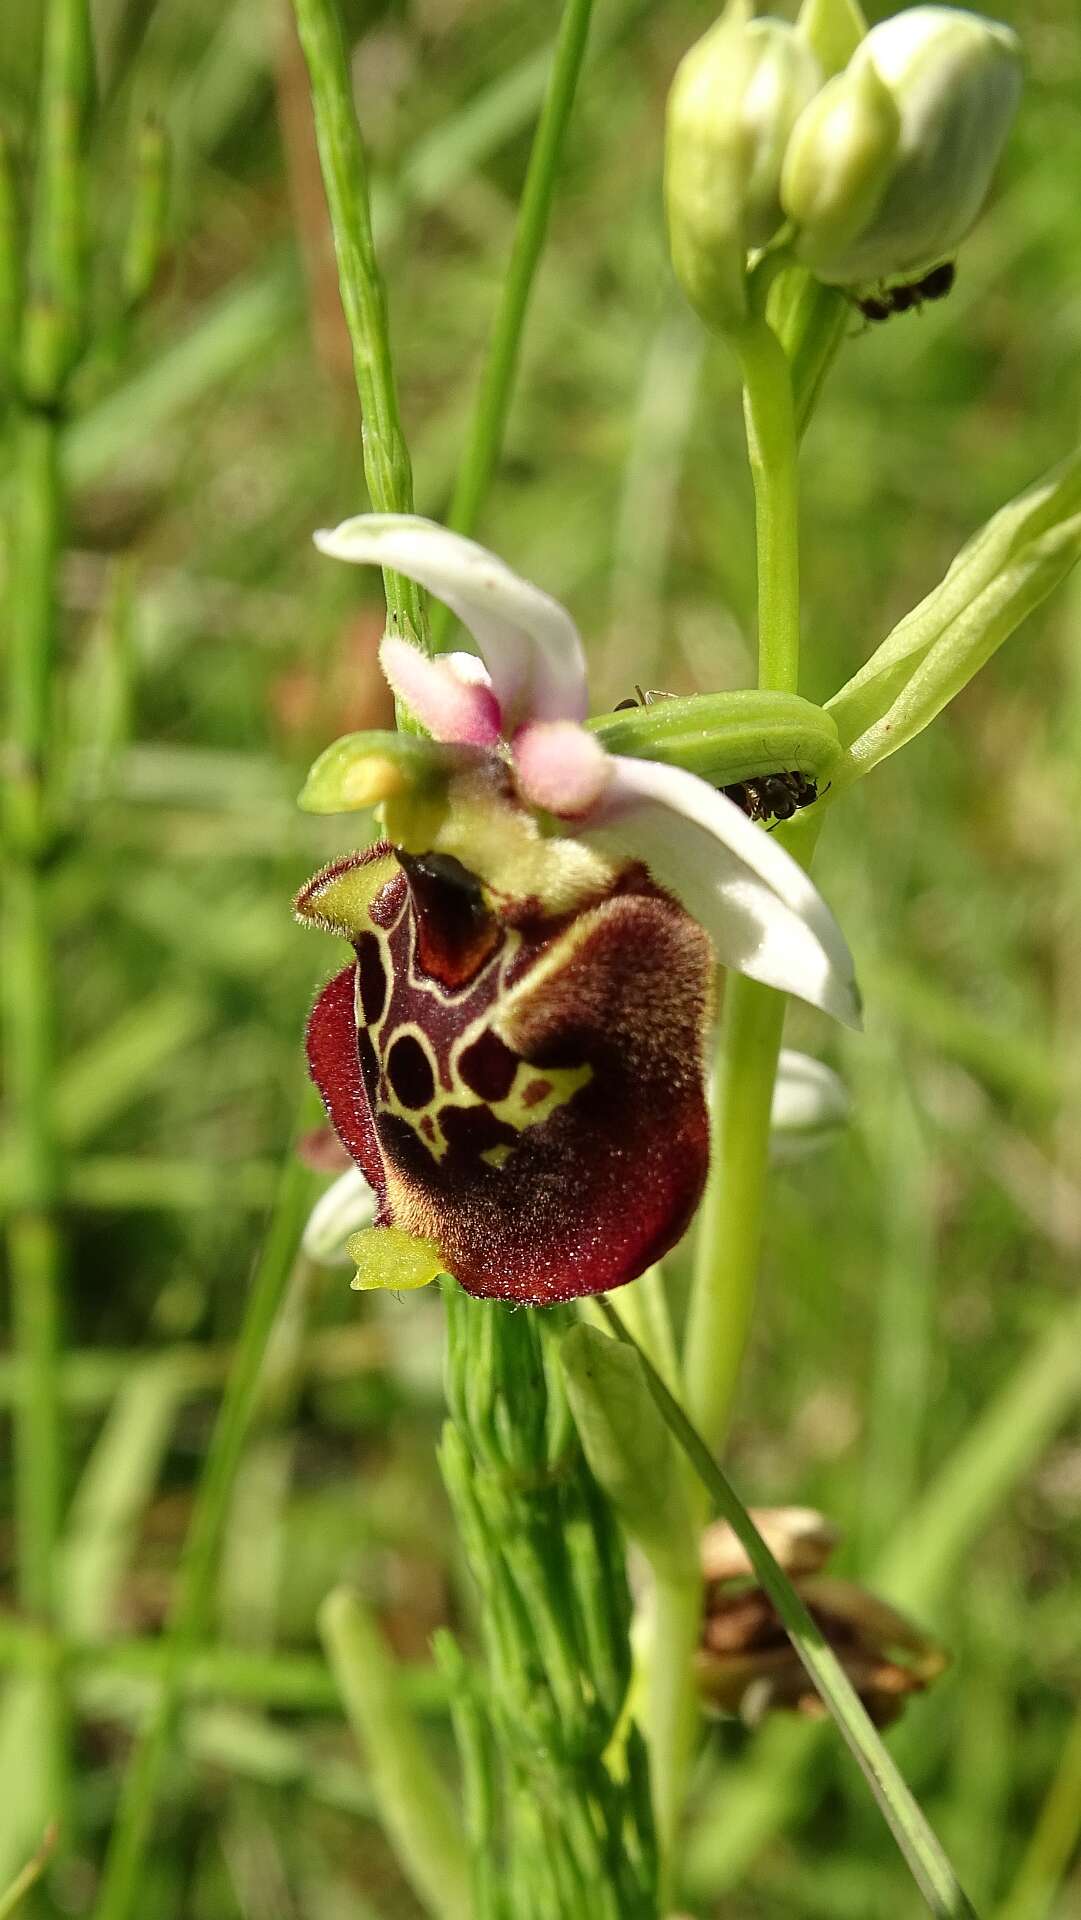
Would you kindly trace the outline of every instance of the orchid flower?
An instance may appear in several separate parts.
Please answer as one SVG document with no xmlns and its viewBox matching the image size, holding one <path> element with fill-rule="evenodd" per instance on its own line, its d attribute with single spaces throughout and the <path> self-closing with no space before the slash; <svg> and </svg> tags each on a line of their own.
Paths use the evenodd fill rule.
<svg viewBox="0 0 1081 1920">
<path fill-rule="evenodd" d="M 718 961 L 855 1025 L 859 1011 L 848 947 L 804 871 L 729 800 L 694 774 L 655 762 L 608 754 L 588 728 L 583 644 L 567 611 L 476 544 L 416 516 L 362 515 L 315 539 L 324 554 L 395 570 L 435 592 L 467 626 L 480 652 L 432 659 L 393 632 L 385 635 L 380 656 L 390 685 L 444 755 L 438 782 L 386 796 L 383 842 L 332 864 L 299 894 L 298 916 L 348 938 L 357 959 L 324 989 L 308 1025 L 309 1063 L 334 1127 L 376 1194 L 375 1226 L 353 1243 L 361 1285 L 416 1286 L 447 1270 L 471 1293 L 548 1304 L 630 1281 L 675 1244 L 695 1211 L 709 1162 L 703 1059 Z"/>
</svg>

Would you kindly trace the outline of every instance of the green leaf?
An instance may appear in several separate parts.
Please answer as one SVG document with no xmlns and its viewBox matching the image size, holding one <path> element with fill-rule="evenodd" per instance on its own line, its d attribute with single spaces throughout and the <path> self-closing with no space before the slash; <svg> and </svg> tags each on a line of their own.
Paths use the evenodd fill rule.
<svg viewBox="0 0 1081 1920">
<path fill-rule="evenodd" d="M 999 511 L 958 555 L 939 585 L 900 623 L 854 677 L 827 704 L 849 749 L 834 778 L 846 785 L 909 742 L 933 720 L 1005 640 L 1068 573 L 1081 553 L 1081 454 L 1077 452 Z"/>
<path fill-rule="evenodd" d="M 596 1302 L 616 1337 L 636 1353 L 644 1379 L 659 1410 L 694 1471 L 745 1550 L 759 1584 L 773 1604 L 800 1659 L 861 1771 L 935 1920 L 976 1920 L 972 1909 L 940 1845 L 876 1731 L 843 1668 L 696 1429 L 621 1322 L 612 1305 L 602 1296 Z"/>
<path fill-rule="evenodd" d="M 590 1468 L 627 1531 L 660 1574 L 668 1579 L 693 1578 L 698 1566 L 697 1533 L 687 1493 L 686 1474 L 673 1438 L 650 1392 L 636 1350 L 612 1340 L 595 1328 L 581 1322 L 565 1336 L 559 1349 L 569 1400 Z"/>
<path fill-rule="evenodd" d="M 404 1871 L 426 1907 L 441 1920 L 468 1920 L 471 1903 L 469 1866 L 458 1815 L 435 1764 L 424 1743 L 402 1689 L 394 1658 L 358 1594 L 343 1587 L 330 1593 L 320 1612 L 320 1629 L 352 1729 L 363 1746 L 376 1801 Z"/>
</svg>

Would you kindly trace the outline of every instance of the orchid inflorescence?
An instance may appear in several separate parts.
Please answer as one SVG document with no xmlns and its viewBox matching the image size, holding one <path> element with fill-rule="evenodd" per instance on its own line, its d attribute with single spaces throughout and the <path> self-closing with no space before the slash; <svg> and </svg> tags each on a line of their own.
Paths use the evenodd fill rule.
<svg viewBox="0 0 1081 1920">
<path fill-rule="evenodd" d="M 356 782 L 355 761 L 341 771 L 353 794 L 383 795 L 384 841 L 332 863 L 298 895 L 298 916 L 348 938 L 357 957 L 320 995 L 307 1031 L 310 1066 L 334 1127 L 372 1194 L 348 1176 L 347 1205 L 375 1220 L 351 1242 L 362 1285 L 416 1286 L 447 1270 L 472 1293 L 548 1304 L 631 1281 L 676 1243 L 702 1193 L 710 1154 L 704 1062 L 717 963 L 796 996 L 851 1024 L 859 1017 L 850 955 L 833 917 L 797 862 L 708 782 L 681 767 L 609 752 L 585 725 L 587 698 L 582 642 L 567 611 L 474 543 L 416 516 L 362 515 L 316 538 L 324 554 L 394 569 L 437 593 L 469 628 L 480 652 L 433 659 L 393 631 L 384 636 L 380 660 L 397 697 L 430 736 L 408 777 L 399 758 Z"/>
</svg>

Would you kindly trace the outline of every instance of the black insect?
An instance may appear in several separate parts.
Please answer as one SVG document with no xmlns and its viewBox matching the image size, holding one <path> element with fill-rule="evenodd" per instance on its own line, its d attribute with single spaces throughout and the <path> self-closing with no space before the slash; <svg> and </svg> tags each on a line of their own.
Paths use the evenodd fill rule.
<svg viewBox="0 0 1081 1920">
<path fill-rule="evenodd" d="M 950 292 L 955 282 L 956 270 L 954 262 L 944 262 L 917 280 L 890 287 L 882 287 L 876 293 L 863 297 L 854 297 L 854 303 L 869 322 L 882 323 L 894 315 L 920 308 L 926 302 L 932 302 L 945 298 Z"/>
<path fill-rule="evenodd" d="M 787 821 L 797 812 L 811 805 L 818 797 L 818 782 L 795 770 L 757 776 L 723 787 L 722 792 L 754 822 Z"/>
<path fill-rule="evenodd" d="M 634 696 L 626 698 L 617 703 L 614 711 L 631 710 L 641 707 L 648 707 L 664 699 L 676 698 L 673 694 L 657 689 L 643 689 L 636 684 Z"/>
</svg>

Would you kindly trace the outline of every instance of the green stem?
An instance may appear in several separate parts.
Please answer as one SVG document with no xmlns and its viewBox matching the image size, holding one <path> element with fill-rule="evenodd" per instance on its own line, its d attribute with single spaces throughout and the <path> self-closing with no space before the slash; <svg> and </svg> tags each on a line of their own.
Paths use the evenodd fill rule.
<svg viewBox="0 0 1081 1920">
<path fill-rule="evenodd" d="M 768 1176 L 770 1111 L 784 1015 L 784 997 L 738 974 L 726 980 L 721 1035 L 714 1075 L 714 1158 L 699 1221 L 694 1280 L 687 1324 L 684 1363 L 688 1412 L 716 1453 L 724 1444 L 754 1301 Z"/>
<path fill-rule="evenodd" d="M 648 1620 L 649 1631 L 648 1654 L 645 1664 L 645 1724 L 647 1728 L 652 1799 L 663 1894 L 662 1912 L 672 1906 L 677 1893 L 674 1870 L 688 1781 L 693 1760 L 699 1722 L 699 1706 L 691 1662 L 701 1634 L 703 1599 L 701 1582 L 696 1579 L 679 1580 L 656 1577 Z"/>
<path fill-rule="evenodd" d="M 789 363 L 775 334 L 763 319 L 751 318 L 734 339 L 743 374 L 747 444 L 755 495 L 758 595 L 759 686 L 766 689 L 795 692 L 799 681 L 798 442 Z"/>
<path fill-rule="evenodd" d="M 62 512 L 57 425 L 51 417 L 29 413 L 17 426 L 17 515 L 14 532 L 8 677 L 8 744 L 3 806 L 5 921 L 3 996 L 5 1074 L 13 1149 L 13 1190 L 7 1230 L 14 1344 L 23 1386 L 15 1405 L 17 1587 L 21 1605 L 47 1625 L 54 1619 L 56 1551 L 62 1519 L 64 1462 L 61 1380 L 61 1306 L 62 1242 L 56 1217 L 60 1179 L 52 1100 L 55 1047 L 55 985 L 46 871 L 46 779 L 49 756 L 56 619 L 56 579 Z M 49 1788 L 53 1812 L 63 1803 L 66 1772 L 66 1717 L 60 1667 L 43 1686 L 42 1710 L 48 1730 Z"/>
<path fill-rule="evenodd" d="M 291 1152 L 284 1169 L 272 1218 L 251 1288 L 229 1378 L 214 1431 L 181 1564 L 169 1627 L 169 1648 L 156 1707 L 138 1743 L 126 1775 L 96 1911 L 96 1920 L 124 1920 L 133 1910 L 151 1836 L 155 1808 L 182 1694 L 185 1666 L 205 1633 L 212 1602 L 217 1556 L 237 1470 L 257 1411 L 262 1367 L 269 1339 L 288 1283 L 309 1198 L 310 1178 L 300 1161 Z"/>
<path fill-rule="evenodd" d="M 343 308 L 352 346 L 355 378 L 361 407 L 364 466 L 371 504 L 377 512 L 413 512 L 412 464 L 400 419 L 390 340 L 386 293 L 373 241 L 367 163 L 357 120 L 339 21 L 332 0 L 293 0 L 297 26 L 309 73 L 317 142 L 334 239 Z M 422 596 L 415 584 L 396 574 L 384 572 L 388 617 L 406 634 L 424 643 L 428 631 Z"/>
<path fill-rule="evenodd" d="M 796 1590 L 788 1580 L 707 1445 L 610 1304 L 603 1296 L 598 1303 L 612 1333 L 635 1349 L 653 1398 L 706 1494 L 743 1546 L 758 1582 L 776 1610 L 800 1660 L 867 1781 L 928 1907 L 938 1920 L 974 1920 L 973 1911 L 941 1847 L 870 1720 L 851 1682 Z"/>
<path fill-rule="evenodd" d="M 448 515 L 449 526 L 468 535 L 474 530 L 498 460 L 516 375 L 527 308 L 545 239 L 568 125 L 585 54 L 593 0 L 566 0 L 555 48 L 552 70 L 530 155 L 507 272 L 503 282 L 497 314 Z M 438 652 L 452 618 L 442 604 L 432 613 L 433 644 Z"/>
<path fill-rule="evenodd" d="M 714 1081 L 714 1151 L 709 1181 L 701 1210 L 684 1349 L 685 1399 L 691 1417 L 714 1453 L 723 1447 L 753 1308 L 765 1207 L 772 1097 L 785 1011 L 784 997 L 743 976 L 731 973 L 725 982 L 723 1015 Z M 748 449 L 755 490 L 759 605 L 759 686 L 765 689 L 795 693 L 798 681 L 799 621 L 797 437 L 789 363 L 767 322 L 752 317 L 735 341 L 743 370 Z M 692 1662 L 699 1631 L 701 1593 L 695 1610 L 681 1592 L 665 1599 L 681 1642 L 664 1652 L 651 1711 L 651 1730 L 679 1771 L 655 1789 L 672 1809 L 682 1807 L 691 1752 L 681 1732 L 697 1713 Z"/>
</svg>

